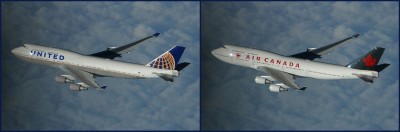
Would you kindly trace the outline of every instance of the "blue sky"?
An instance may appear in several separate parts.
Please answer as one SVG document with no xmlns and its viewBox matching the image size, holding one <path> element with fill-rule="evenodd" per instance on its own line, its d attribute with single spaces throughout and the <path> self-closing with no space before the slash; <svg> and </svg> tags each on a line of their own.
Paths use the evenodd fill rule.
<svg viewBox="0 0 400 132">
<path fill-rule="evenodd" d="M 199 75 L 200 63 L 199 49 L 200 45 L 199 36 L 200 23 L 199 18 L 199 2 L 2 2 L 2 99 L 2 130 L 9 130 L 199 130 L 199 87 L 200 79 Z M 10 50 L 26 43 L 37 44 L 65 49 L 85 54 L 89 54 L 105 50 L 108 47 L 126 44 L 150 35 L 156 32 L 162 33 L 159 37 L 146 41 L 134 51 L 118 59 L 119 60 L 142 64 L 146 64 L 167 50 L 176 45 L 187 47 L 180 61 L 191 63 L 172 84 L 161 79 L 148 79 L 144 80 L 109 78 L 97 78 L 98 83 L 109 86 L 106 90 L 101 91 L 91 90 L 83 92 L 76 92 L 68 90 L 68 85 L 55 82 L 53 77 L 64 74 L 61 70 L 42 65 L 29 63 L 18 59 L 11 54 Z"/>
<path fill-rule="evenodd" d="M 203 130 L 399 130 L 399 93 L 398 89 L 399 45 L 399 9 L 398 2 L 202 2 L 201 37 L 201 121 Z M 304 51 L 308 48 L 319 47 L 329 44 L 350 36 L 359 32 L 361 36 L 320 59 L 318 61 L 344 65 L 365 54 L 376 46 L 387 48 L 379 63 L 387 63 L 392 64 L 383 71 L 373 84 L 367 83 L 360 79 L 346 80 L 332 80 L 296 79 L 299 85 L 308 87 L 304 92 L 296 91 L 291 91 L 284 93 L 270 93 L 267 85 L 255 84 L 254 77 L 266 74 L 255 70 L 228 64 L 217 59 L 210 54 L 212 50 L 220 47 L 224 44 L 229 44 L 265 50 L 286 55 L 290 55 Z"/>
</svg>

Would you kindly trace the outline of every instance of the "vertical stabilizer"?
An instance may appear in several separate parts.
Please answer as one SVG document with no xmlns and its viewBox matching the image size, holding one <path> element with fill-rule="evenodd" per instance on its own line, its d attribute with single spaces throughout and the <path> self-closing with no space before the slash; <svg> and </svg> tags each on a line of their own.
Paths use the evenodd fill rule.
<svg viewBox="0 0 400 132">
<path fill-rule="evenodd" d="M 171 49 L 167 51 L 147 64 L 146 65 L 146 66 L 156 68 L 163 69 L 167 69 L 174 70 L 177 66 L 182 55 L 185 49 L 185 47 L 180 46 L 176 46 Z"/>
<path fill-rule="evenodd" d="M 379 72 L 386 68 L 386 67 L 390 65 L 391 64 L 382 64 L 378 65 L 380 59 L 385 49 L 380 47 L 377 47 L 373 49 L 365 55 L 353 61 L 347 65 L 345 66 L 347 67 L 355 69 L 366 70 L 371 70 Z"/>
</svg>

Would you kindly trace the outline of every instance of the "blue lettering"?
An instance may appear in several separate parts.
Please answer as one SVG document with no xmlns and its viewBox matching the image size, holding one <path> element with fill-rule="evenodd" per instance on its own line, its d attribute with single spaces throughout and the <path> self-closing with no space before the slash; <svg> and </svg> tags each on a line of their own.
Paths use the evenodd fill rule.
<svg viewBox="0 0 400 132">
<path fill-rule="evenodd" d="M 46 52 L 38 50 L 36 50 L 34 49 L 30 51 L 31 55 L 34 55 L 46 58 L 47 57 L 51 59 L 51 58 L 53 59 L 64 60 L 65 58 L 65 56 L 61 55 L 57 54 L 59 53 L 50 52 Z"/>
<path fill-rule="evenodd" d="M 60 55 L 59 60 L 64 60 L 64 56 L 62 55 Z"/>
<path fill-rule="evenodd" d="M 42 52 L 38 51 L 37 52 L 37 56 L 43 57 L 42 56 Z"/>
</svg>

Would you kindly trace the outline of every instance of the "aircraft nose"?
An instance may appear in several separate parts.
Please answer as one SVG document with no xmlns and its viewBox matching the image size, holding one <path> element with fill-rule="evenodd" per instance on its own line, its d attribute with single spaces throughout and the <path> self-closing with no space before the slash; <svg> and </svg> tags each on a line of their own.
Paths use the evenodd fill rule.
<svg viewBox="0 0 400 132">
<path fill-rule="evenodd" d="M 14 49 L 10 51 L 14 54 L 16 54 L 17 50 L 17 48 L 14 48 Z"/>
<path fill-rule="evenodd" d="M 212 49 L 211 53 L 213 56 L 218 57 L 221 55 L 227 54 L 226 53 L 225 54 L 226 50 L 222 48 L 218 48 L 213 50 Z"/>
<path fill-rule="evenodd" d="M 214 56 L 216 56 L 217 49 L 215 49 L 211 51 L 211 54 Z"/>
<path fill-rule="evenodd" d="M 20 54 L 24 52 L 24 47 L 20 46 L 20 47 L 15 48 L 10 51 L 15 55 L 17 55 L 17 53 L 21 53 Z"/>
</svg>

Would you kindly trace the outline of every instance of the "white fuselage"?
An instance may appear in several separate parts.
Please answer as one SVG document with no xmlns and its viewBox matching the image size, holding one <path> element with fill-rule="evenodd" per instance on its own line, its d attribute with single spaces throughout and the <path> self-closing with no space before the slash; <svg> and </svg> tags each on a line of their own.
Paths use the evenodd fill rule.
<svg viewBox="0 0 400 132">
<path fill-rule="evenodd" d="M 135 64 L 124 62 L 84 55 L 77 53 L 65 50 L 29 44 L 24 44 L 24 46 L 21 46 L 12 50 L 12 53 L 18 57 L 26 61 L 36 63 L 48 65 L 61 68 L 66 67 L 82 70 L 99 76 L 115 77 L 122 78 L 156 78 L 160 77 L 153 73 L 166 74 L 175 76 L 179 76 L 179 72 L 175 70 L 169 70 L 153 68 L 142 65 Z"/>
<path fill-rule="evenodd" d="M 219 48 L 212 51 L 212 54 L 217 58 L 225 62 L 232 64 L 256 69 L 261 66 L 270 68 L 281 71 L 298 76 L 319 79 L 352 79 L 359 78 L 355 74 L 372 76 L 374 77 L 378 77 L 378 72 L 374 71 L 354 69 L 338 65 L 329 64 L 325 63 L 312 61 L 304 59 L 300 59 L 291 57 L 288 57 L 265 51 L 229 45 L 225 45 L 223 48 Z"/>
</svg>

